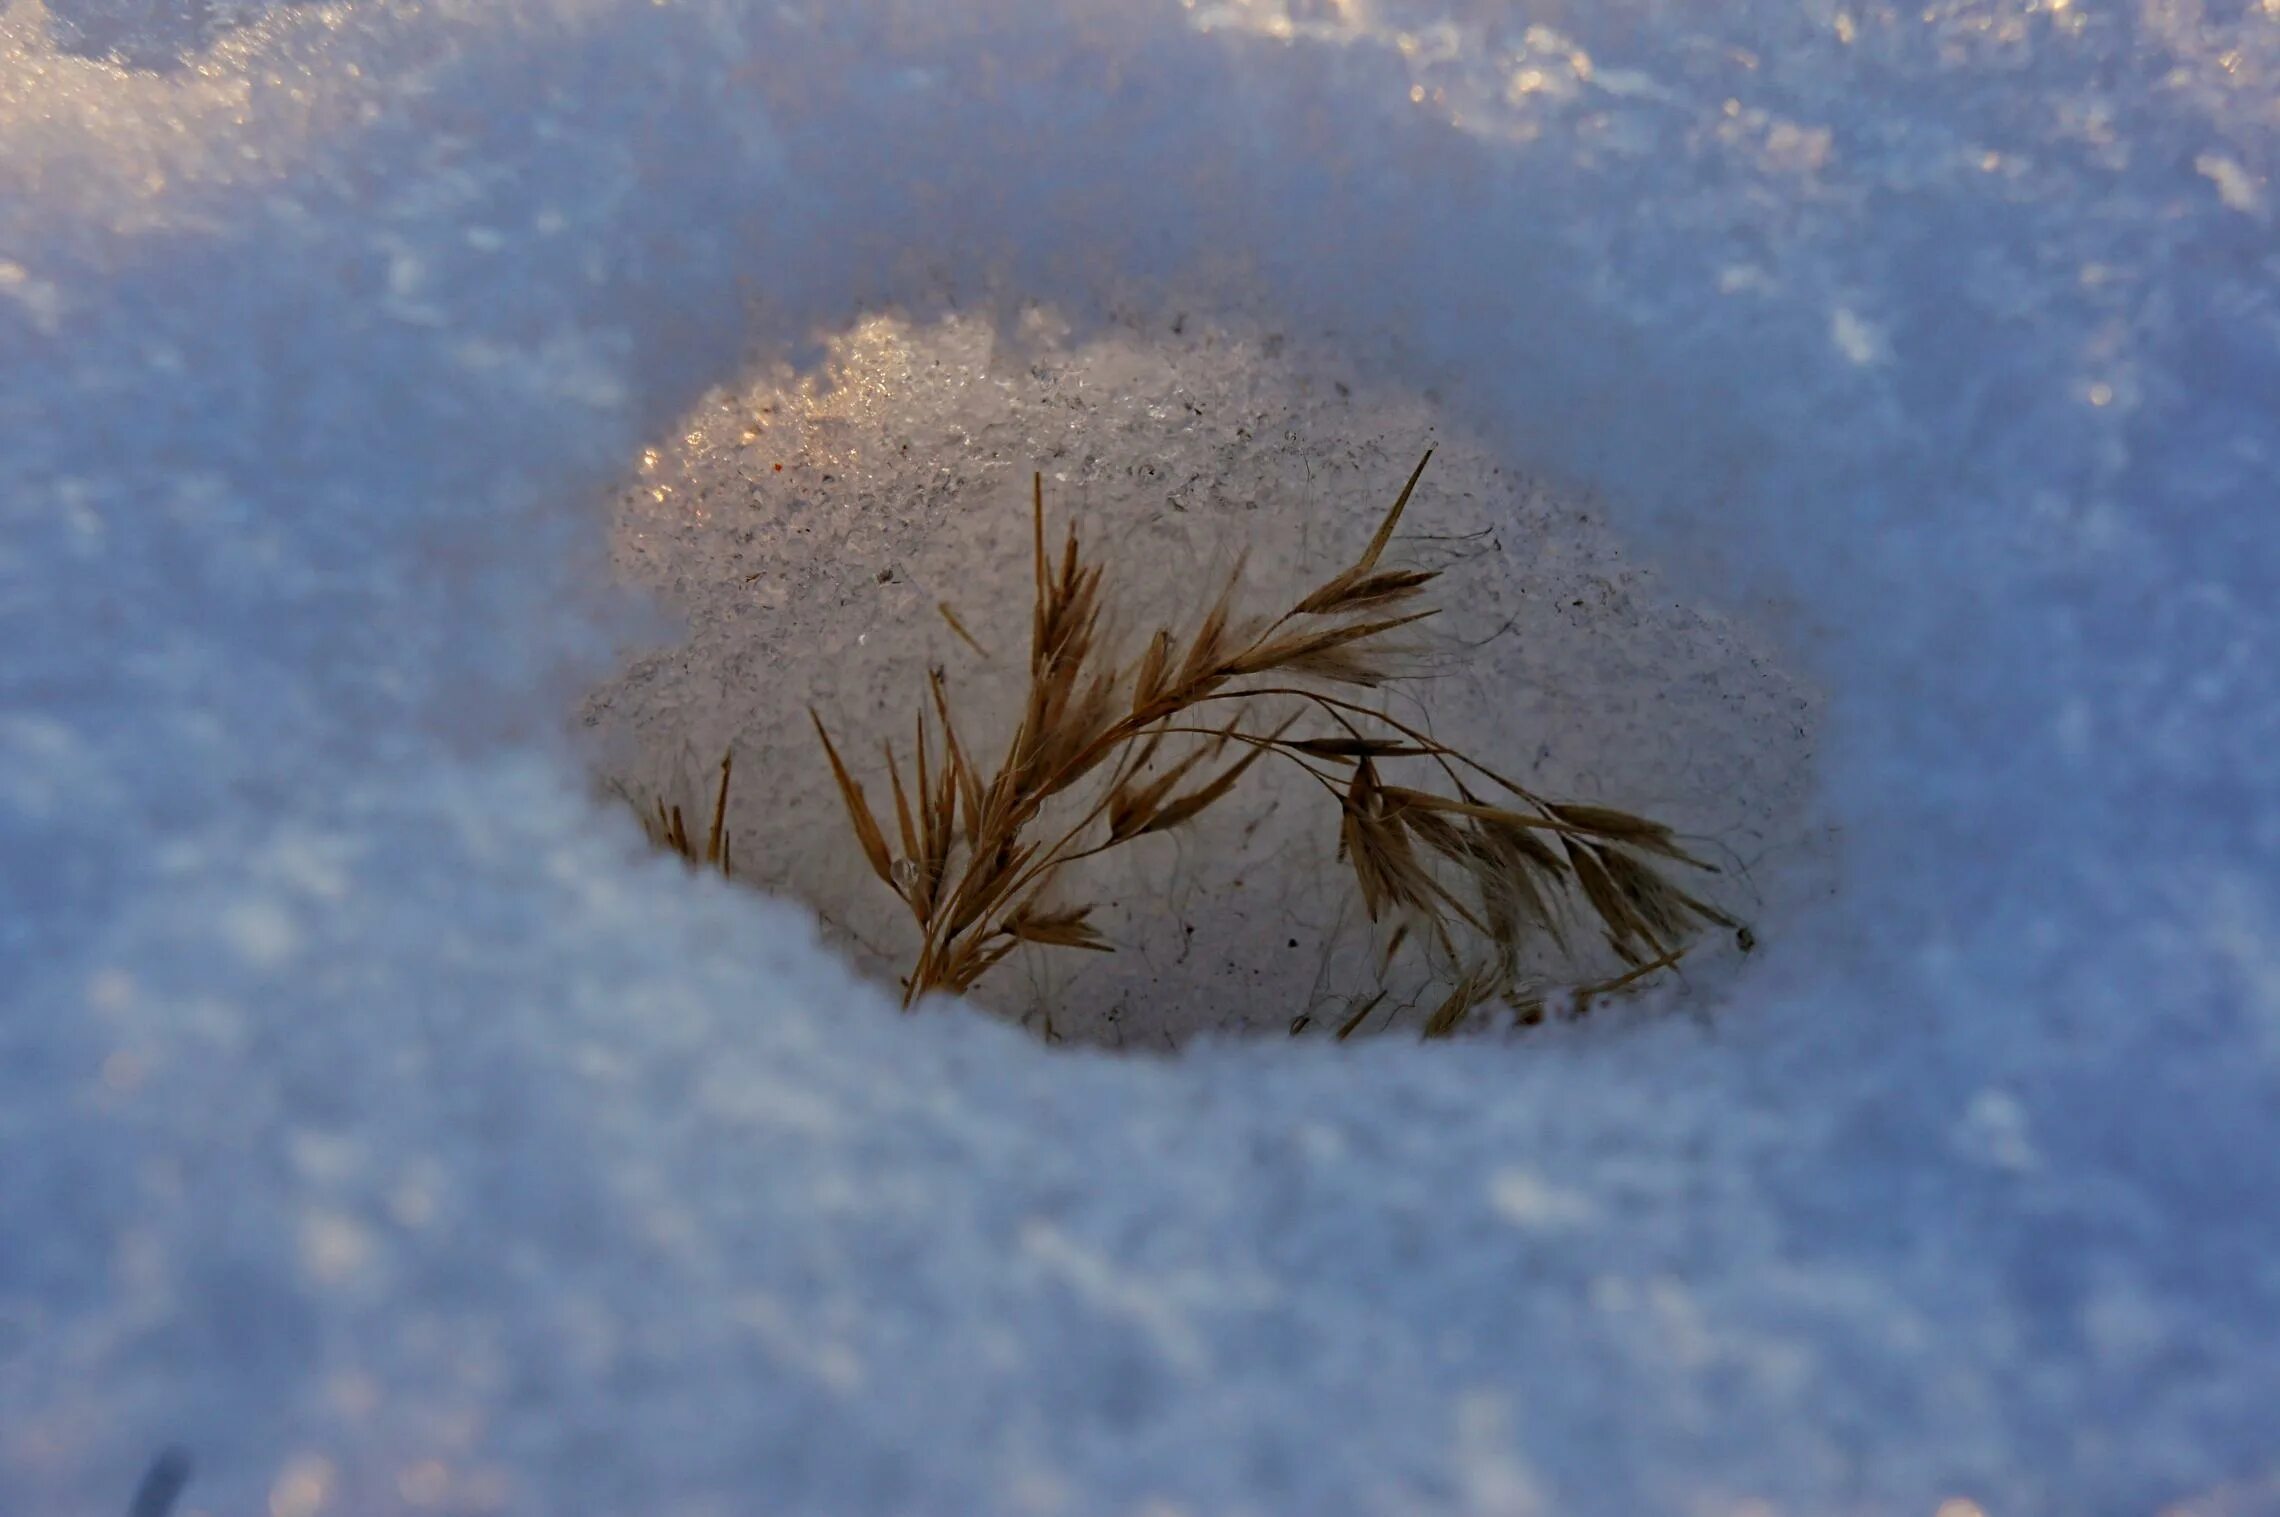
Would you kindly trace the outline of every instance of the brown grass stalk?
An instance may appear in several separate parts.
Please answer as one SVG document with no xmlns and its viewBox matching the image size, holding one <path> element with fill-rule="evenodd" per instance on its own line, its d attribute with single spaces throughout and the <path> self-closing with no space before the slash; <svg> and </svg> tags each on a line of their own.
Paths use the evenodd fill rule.
<svg viewBox="0 0 2280 1517">
<path fill-rule="evenodd" d="M 634 808 L 651 842 L 678 855 L 693 866 L 716 869 L 725 876 L 733 876 L 733 839 L 725 821 L 733 767 L 733 750 L 721 759 L 709 827 L 701 846 L 690 836 L 682 807 L 660 800 L 653 801 L 653 809 Z"/>
<path fill-rule="evenodd" d="M 935 670 L 919 707 L 910 757 L 911 786 L 891 746 L 885 751 L 898 852 L 817 714 L 810 714 L 858 846 L 871 870 L 911 911 L 920 938 L 903 985 L 906 1008 L 931 991 L 965 992 L 1022 945 L 1112 952 L 1069 873 L 1082 860 L 1206 818 L 1262 757 L 1295 764 L 1336 804 L 1339 847 L 1370 920 L 1393 924 L 1386 967 L 1405 944 L 1422 957 L 1441 994 L 1421 1023 L 1425 1037 L 1448 1036 L 1490 1001 L 1507 1001 L 1521 1020 L 1543 997 L 1522 983 L 1524 949 L 1538 940 L 1571 959 L 1574 925 L 1593 925 L 1625 973 L 1576 991 L 1577 1005 L 1675 965 L 1702 925 L 1737 923 L 1670 881 L 1664 866 L 1711 872 L 1664 824 L 1604 805 L 1553 802 L 1342 690 L 1369 691 L 1396 677 L 1394 635 L 1437 613 L 1422 602 L 1438 571 L 1380 566 L 1427 464 L 1428 450 L 1360 556 L 1273 617 L 1246 616 L 1240 605 L 1241 564 L 1193 627 L 1156 626 L 1136 656 L 1121 660 L 1106 646 L 1105 565 L 1088 556 L 1073 524 L 1049 551 L 1040 474 L 1032 480 L 1032 628 L 1022 712 L 995 765 L 984 771 L 959 736 L 946 680 Z M 1382 988 L 1336 1029 L 1344 1039 L 1386 998 Z M 946 605 L 943 619 L 971 647 L 982 648 Z M 665 841 L 691 855 L 675 812 Z M 1390 783 L 1394 767 L 1420 773 L 1416 783 Z"/>
</svg>

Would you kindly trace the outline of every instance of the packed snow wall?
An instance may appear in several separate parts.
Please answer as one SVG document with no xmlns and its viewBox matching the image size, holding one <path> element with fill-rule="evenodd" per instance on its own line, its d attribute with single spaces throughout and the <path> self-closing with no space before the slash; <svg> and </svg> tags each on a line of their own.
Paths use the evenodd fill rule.
<svg viewBox="0 0 2280 1517">
<path fill-rule="evenodd" d="M 2259 5 L 1867 6 L 782 6 L 594 1 L 185 10 L 105 62 L 85 7 L 14 5 L 0 19 L 0 1511 L 120 1511 L 160 1448 L 189 1452 L 183 1511 L 1935 1511 L 2268 1511 L 2280 1504 L 2280 1225 L 2274 638 L 2280 16 Z M 1782 634 L 1830 699 L 1818 772 L 1843 876 L 1711 1022 L 1591 1023 L 1495 1049 L 1209 1045 L 1165 1061 L 1054 1053 L 979 1017 L 902 1017 L 819 948 L 800 910 L 684 874 L 590 792 L 563 718 L 652 615 L 609 583 L 599 498 L 646 440 L 752 363 L 806 365 L 866 315 L 1016 314 L 1042 304 L 1083 329 L 1191 310 L 1308 333 L 1596 500 L 1691 596 L 1787 607 Z"/>
</svg>

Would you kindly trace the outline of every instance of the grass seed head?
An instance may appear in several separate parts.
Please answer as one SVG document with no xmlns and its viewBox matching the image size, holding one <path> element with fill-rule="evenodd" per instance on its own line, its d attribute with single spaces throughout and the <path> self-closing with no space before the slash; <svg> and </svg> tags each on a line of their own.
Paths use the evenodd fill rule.
<svg viewBox="0 0 2280 1517">
<path fill-rule="evenodd" d="M 1664 824 L 1607 806 L 1547 801 L 1412 725 L 1322 686 L 1373 688 L 1394 677 L 1387 637 L 1437 614 L 1418 602 L 1436 583 L 1436 572 L 1381 564 L 1432 454 L 1426 453 L 1357 559 L 1273 617 L 1247 614 L 1240 604 L 1245 569 L 1238 559 L 1213 602 L 1186 632 L 1160 626 L 1128 661 L 1107 649 L 1106 564 L 1090 556 L 1074 524 L 1049 554 L 1041 475 L 1033 476 L 1031 648 L 1021 712 L 997 768 L 984 773 L 959 735 L 954 694 L 939 668 L 931 673 L 915 726 L 912 789 L 890 746 L 885 755 L 903 858 L 894 859 L 864 794 L 817 716 L 815 727 L 859 847 L 872 870 L 911 905 L 922 939 L 904 986 L 906 1006 L 934 989 L 963 993 L 1021 946 L 1110 951 L 1088 905 L 1048 907 L 1064 872 L 1084 859 L 1187 824 L 1209 813 L 1263 757 L 1284 758 L 1335 799 L 1338 846 L 1370 920 L 1393 923 L 1380 968 L 1382 979 L 1408 949 L 1440 988 L 1421 1025 L 1425 1037 L 1451 1036 L 1485 1003 L 1510 1000 L 1517 1024 L 1543 1018 L 1544 995 L 1519 988 L 1523 953 L 1538 939 L 1566 955 L 1562 907 L 1595 920 L 1625 971 L 1575 991 L 1578 1005 L 1674 964 L 1699 924 L 1740 925 L 1670 883 L 1643 854 L 1701 868 Z M 1336 1038 L 1349 1038 L 1392 994 L 1383 983 L 1337 1025 Z M 986 659 L 988 654 L 946 604 L 939 608 L 952 633 Z M 1233 745 L 1244 750 L 1198 786 L 1190 778 Z M 1474 780 L 1497 786 L 1518 804 L 1490 805 L 1471 788 Z M 1417 766 L 1426 784 L 1387 782 L 1389 765 Z M 687 838 L 676 814 L 659 810 L 667 837 Z"/>
</svg>

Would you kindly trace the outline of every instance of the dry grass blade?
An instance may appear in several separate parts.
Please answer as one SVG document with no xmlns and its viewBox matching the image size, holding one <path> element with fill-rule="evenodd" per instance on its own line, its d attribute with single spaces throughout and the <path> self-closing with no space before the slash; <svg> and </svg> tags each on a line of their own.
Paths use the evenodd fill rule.
<svg viewBox="0 0 2280 1517">
<path fill-rule="evenodd" d="M 923 990 L 939 989 L 961 995 L 969 991 L 978 980 L 1006 958 L 1020 945 L 1020 940 L 1010 935 L 1003 935 L 976 951 L 961 958 L 927 980 L 911 982 L 906 988 L 906 1006 Z"/>
<path fill-rule="evenodd" d="M 720 767 L 720 776 L 705 857 L 707 864 L 721 864 L 727 844 L 725 819 L 734 756 L 732 751 L 724 755 Z"/>
<path fill-rule="evenodd" d="M 1514 853 L 1558 884 L 1565 881 L 1568 871 L 1564 858 L 1547 844 L 1534 827 L 1497 816 L 1477 820 L 1481 835 L 1499 849 Z"/>
<path fill-rule="evenodd" d="M 1293 750 L 1313 756 L 1336 760 L 1375 759 L 1431 756 L 1434 750 L 1397 739 L 1377 739 L 1353 736 L 1293 740 L 1289 745 Z"/>
<path fill-rule="evenodd" d="M 1478 861 L 1479 847 L 1472 833 L 1432 810 L 1414 809 L 1404 815 L 1404 824 L 1415 838 L 1448 861 L 1468 868 Z"/>
<path fill-rule="evenodd" d="M 1653 931 L 1657 946 L 1678 942 L 1694 929 L 1697 919 L 1731 927 L 1738 925 L 1730 918 L 1668 882 L 1646 862 L 1616 849 L 1603 849 L 1602 856 L 1610 877 L 1629 903 L 1636 917 Z"/>
<path fill-rule="evenodd" d="M 1034 603 L 1033 610 L 1032 649 L 1033 663 L 1046 641 L 1045 617 L 1052 597 L 1046 557 L 1044 513 L 1041 471 L 1033 474 Z"/>
<path fill-rule="evenodd" d="M 913 798 L 919 846 L 913 861 L 913 877 L 909 893 L 923 925 L 931 921 L 940 903 L 940 890 L 947 867 L 952 837 L 939 804 L 939 791 L 934 778 L 929 738 L 923 705 L 914 717 L 913 759 L 915 774 Z"/>
<path fill-rule="evenodd" d="M 1197 747 L 1146 784 L 1136 789 L 1128 783 L 1112 791 L 1107 804 L 1106 814 L 1111 842 L 1120 842 L 1148 831 L 1165 798 L 1177 784 L 1212 751 L 1205 747 Z"/>
<path fill-rule="evenodd" d="M 1489 938 L 1507 958 L 1516 948 L 1522 927 L 1530 924 L 1543 928 L 1556 943 L 1562 941 L 1555 916 L 1544 903 L 1543 889 L 1559 890 L 1565 870 L 1539 862 L 1541 844 L 1515 848 L 1512 839 L 1527 836 L 1488 820 L 1469 818 L 1460 827 L 1435 810 L 1412 805 L 1398 812 L 1407 828 L 1437 854 L 1456 866 L 1481 903 L 1478 916 L 1471 915 L 1451 897 L 1451 906 Z"/>
<path fill-rule="evenodd" d="M 967 929 L 996 911 L 1013 892 L 1038 845 L 1016 844 L 1009 840 L 967 872 L 950 898 L 943 933 L 944 940 L 953 942 Z"/>
<path fill-rule="evenodd" d="M 1388 795 L 1401 805 L 1419 810 L 1459 816 L 1520 830 L 1547 830 L 1565 833 L 1576 830 L 1555 818 L 1543 817 L 1485 804 L 1475 800 L 1448 797 L 1407 787 L 1388 787 Z"/>
<path fill-rule="evenodd" d="M 1345 614 L 1374 608 L 1412 598 L 1439 576 L 1439 571 L 1417 570 L 1397 570 L 1363 576 L 1343 585 L 1336 582 L 1317 591 L 1296 609 L 1300 614 L 1321 615 Z"/>
<path fill-rule="evenodd" d="M 1566 871 L 1535 836 L 1483 824 L 1477 825 L 1472 837 L 1481 867 L 1479 875 L 1483 905 L 1492 933 L 1501 941 L 1517 942 L 1523 929 L 1532 925 L 1564 953 L 1568 939 L 1559 914 L 1552 904 L 1566 884 Z"/>
<path fill-rule="evenodd" d="M 1292 614 L 1328 614 L 1355 609 L 1367 602 L 1358 598 L 1387 547 L 1433 454 L 1428 448 L 1366 548 L 1356 562 L 1300 601 Z M 1420 586 L 1434 576 L 1427 573 L 1416 584 Z M 1414 575 L 1423 571 L 1403 571 Z M 1375 596 L 1382 601 L 1382 592 Z"/>
<path fill-rule="evenodd" d="M 938 668 L 931 671 L 930 683 L 935 705 L 945 734 L 946 770 L 949 783 L 953 785 L 964 808 L 965 833 L 969 846 L 978 846 L 983 824 L 983 799 L 979 782 L 959 740 L 946 689 L 943 672 Z"/>
<path fill-rule="evenodd" d="M 1435 451 L 1428 448 L 1409 477 L 1356 566 L 1365 572 L 1374 568 L 1388 545 Z"/>
<path fill-rule="evenodd" d="M 1576 987 L 1571 993 L 1574 1015 L 1578 1017 L 1586 1014 L 1595 1000 L 1626 990 L 1649 976 L 1675 967 L 1682 956 L 1683 950 L 1672 950 L 1653 959 L 1645 961 L 1612 978 Z"/>
<path fill-rule="evenodd" d="M 922 853 L 922 845 L 914 823 L 913 813 L 898 764 L 891 745 L 882 740 L 881 751 L 888 771 L 902 849 L 902 859 L 915 862 Z"/>
<path fill-rule="evenodd" d="M 1141 835 L 1166 831 L 1184 824 L 1227 795 L 1242 776 L 1257 760 L 1273 750 L 1274 743 L 1297 717 L 1293 717 L 1265 741 L 1251 745 L 1240 759 L 1199 790 L 1167 803 L 1141 830 Z M 1236 729 L 1231 724 L 1227 732 L 1232 735 Z"/>
<path fill-rule="evenodd" d="M 903 853 L 894 863 L 890 883 L 903 898 L 921 927 L 925 926 L 931 914 L 932 896 L 923 859 L 926 851 L 923 837 L 914 820 L 914 811 L 891 745 L 882 741 L 881 750 L 887 766 Z"/>
<path fill-rule="evenodd" d="M 1371 651 L 1348 645 L 1326 649 L 1294 659 L 1283 667 L 1288 673 L 1328 683 L 1376 690 L 1394 677 L 1394 671 L 1371 656 Z"/>
<path fill-rule="evenodd" d="M 1133 690 L 1129 708 L 1135 715 L 1152 706 L 1163 695 L 1169 658 L 1174 642 L 1171 632 L 1167 629 L 1159 629 L 1152 637 L 1133 677 Z"/>
<path fill-rule="evenodd" d="M 725 876 L 733 876 L 732 839 L 726 820 L 733 767 L 733 750 L 720 760 L 720 776 L 713 798 L 711 820 L 703 847 L 699 848 L 687 829 L 686 817 L 681 807 L 657 797 L 646 811 L 620 786 L 611 787 L 633 807 L 651 843 L 675 853 L 691 866 L 715 868 Z"/>
<path fill-rule="evenodd" d="M 1335 1039 L 1342 1042 L 1348 1039 L 1386 998 L 1387 992 L 1379 990 L 1363 1001 L 1360 1005 L 1336 1031 Z"/>
<path fill-rule="evenodd" d="M 1043 772 L 1040 794 L 1057 794 L 1082 780 L 1113 751 L 1103 740 L 1118 723 L 1117 683 L 1113 672 L 1101 672 L 1058 706 L 1056 723 L 1049 740 L 1039 749 Z"/>
<path fill-rule="evenodd" d="M 1192 629 L 1157 628 L 1135 658 L 1104 648 L 1104 569 L 1070 525 L 1056 554 L 1048 551 L 1041 473 L 1032 476 L 1033 598 L 1027 690 L 1001 762 L 985 775 L 960 736 L 947 680 L 933 669 L 914 724 L 915 785 L 907 790 L 895 752 L 885 752 L 904 860 L 893 862 L 875 817 L 818 716 L 811 714 L 858 842 L 873 870 L 911 906 L 923 939 L 905 986 L 906 1006 L 931 990 L 966 991 L 1020 946 L 1109 951 L 1088 907 L 1045 907 L 1068 865 L 1194 821 L 1228 796 L 1263 756 L 1281 756 L 1337 800 L 1339 847 L 1371 922 L 1396 919 L 1378 970 L 1383 982 L 1407 948 L 1440 990 L 1421 1024 L 1426 1037 L 1452 1036 L 1487 1001 L 1513 999 L 1519 1021 L 1542 997 L 1518 992 L 1523 951 L 1537 940 L 1567 952 L 1563 907 L 1597 918 L 1627 974 L 1586 988 L 1602 992 L 1672 964 L 1693 927 L 1732 920 L 1668 882 L 1639 853 L 1697 866 L 1666 825 L 1609 806 L 1552 803 L 1388 713 L 1323 689 L 1322 681 L 1369 687 L 1388 679 L 1386 636 L 1437 613 L 1433 606 L 1373 616 L 1424 595 L 1435 572 L 1381 564 L 1431 456 L 1428 451 L 1356 560 L 1278 616 L 1251 616 L 1238 605 L 1245 572 L 1239 560 Z M 1383 983 L 1335 1031 L 1344 1040 L 1390 997 Z M 1393 765 L 1415 765 L 1456 793 L 1386 780 Z M 1466 785 L 1474 774 L 1516 797 L 1518 807 L 1487 805 Z M 1244 752 L 1198 785 L 1192 777 L 1233 742 Z M 945 602 L 939 610 L 955 635 L 989 656 Z M 659 808 L 661 831 L 686 841 L 678 813 Z M 1271 730 L 1251 720 L 1283 702 L 1294 705 Z M 1189 746 L 1159 767 L 1159 756 L 1174 742 Z M 716 815 L 715 840 L 724 857 L 728 838 Z M 1392 1016 L 1421 1003 L 1404 994 Z M 1233 705 L 1205 719 L 1200 707 Z"/>
<path fill-rule="evenodd" d="M 1213 678 L 1236 652 L 1235 641 L 1231 635 L 1234 599 L 1243 578 L 1244 562 L 1239 556 L 1220 593 L 1190 641 L 1188 650 L 1171 682 L 1172 691 L 1187 693 L 1207 685 L 1214 686 L 1219 682 Z"/>
<path fill-rule="evenodd" d="M 811 709 L 811 720 L 825 751 L 844 805 L 864 855 L 881 881 L 893 888 L 895 884 L 891 858 L 883 836 L 860 785 L 849 773 L 818 714 Z"/>
<path fill-rule="evenodd" d="M 985 661 L 991 660 L 992 656 L 967 628 L 948 601 L 939 601 L 936 606 L 939 614 L 955 635 Z"/>
<path fill-rule="evenodd" d="M 1283 668 L 1301 672 L 1324 666 L 1335 653 L 1352 652 L 1355 644 L 1436 615 L 1438 611 L 1429 609 L 1402 616 L 1288 634 L 1267 640 L 1225 662 L 1225 672 L 1232 677 L 1243 677 Z"/>
<path fill-rule="evenodd" d="M 1695 858 L 1676 845 L 1673 830 L 1666 825 L 1609 807 L 1574 803 L 1552 803 L 1546 808 L 1561 820 L 1596 835 L 1652 851 L 1700 869 L 1714 871 L 1714 867 Z"/>
<path fill-rule="evenodd" d="M 1755 935 L 1743 922 L 1720 909 L 1665 881 L 1664 885 L 1688 910 L 1701 919 L 1735 932 L 1738 936 L 1737 945 L 1746 953 L 1755 948 Z"/>
<path fill-rule="evenodd" d="M 1427 909 L 1436 895 L 1434 882 L 1417 858 L 1405 829 L 1394 820 L 1372 763 L 1358 762 L 1354 779 L 1342 799 L 1341 837 L 1370 921 L 1377 921 L 1389 907 Z"/>
<path fill-rule="evenodd" d="M 1629 963 L 1636 965 L 1665 950 L 1609 871 L 1603 853 L 1589 844 L 1580 844 L 1571 838 L 1565 844 L 1576 879 L 1591 907 L 1604 925 L 1610 946 Z"/>
<path fill-rule="evenodd" d="M 1007 919 L 1005 931 L 1020 940 L 1047 946 L 1061 946 L 1100 952 L 1114 952 L 1113 948 L 1087 920 L 1092 909 L 1089 905 L 1052 910 L 1041 907 L 1033 895 Z"/>
<path fill-rule="evenodd" d="M 1494 993 L 1498 976 L 1485 966 L 1477 966 L 1461 975 L 1444 998 L 1427 1017 L 1421 1030 L 1421 1036 L 1428 1040 L 1450 1037 L 1471 1013 Z"/>
</svg>

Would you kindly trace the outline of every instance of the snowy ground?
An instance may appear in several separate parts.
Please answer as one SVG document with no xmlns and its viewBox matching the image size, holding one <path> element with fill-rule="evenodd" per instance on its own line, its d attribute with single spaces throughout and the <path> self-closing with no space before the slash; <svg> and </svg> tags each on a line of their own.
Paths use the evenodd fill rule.
<svg viewBox="0 0 2280 1517">
<path fill-rule="evenodd" d="M 159 16 L 115 67 L 83 28 L 105 6 L 11 4 L 0 30 L 0 1514 L 118 1513 L 162 1446 L 194 1458 L 181 1512 L 2271 1513 L 2280 1507 L 2280 662 L 2273 661 L 2280 445 L 2280 13 L 2234 0 L 2113 7 L 1566 4 L 735 6 L 719 0 L 393 0 Z M 821 363 L 829 340 L 884 311 L 924 328 L 951 302 L 966 313 L 1060 311 L 1076 344 L 1192 314 L 1233 331 L 1283 331 L 1575 500 L 1676 598 L 1762 637 L 1824 699 L 1807 812 L 1838 829 L 1836 890 L 1805 898 L 1713 1020 L 1591 1023 L 1507 1047 L 1229 1040 L 1158 1060 L 1054 1049 L 982 1015 L 899 1016 L 826 950 L 802 910 L 686 875 L 593 790 L 568 713 L 680 627 L 616 583 L 607 491 L 715 386 Z"/>
<path fill-rule="evenodd" d="M 836 341 L 816 380 L 768 374 L 711 392 L 643 452 L 614 502 L 613 563 L 687 620 L 684 642 L 642 654 L 587 702 L 584 715 L 609 783 L 626 796 L 679 803 L 701 832 L 724 752 L 745 767 L 725 819 L 746 879 L 817 908 L 832 940 L 890 986 L 907 967 L 914 942 L 906 912 L 863 863 L 805 712 L 818 705 L 886 805 L 878 742 L 903 745 L 930 667 L 945 667 L 970 742 L 994 756 L 1017 713 L 1031 598 L 1027 470 L 1046 474 L 1055 534 L 1072 517 L 1112 569 L 1111 596 L 1128 649 L 1157 624 L 1189 627 L 1241 559 L 1245 607 L 1290 605 L 1361 548 L 1424 448 L 1436 449 L 1394 552 L 1400 561 L 1442 569 L 1437 621 L 1404 657 L 1392 709 L 1549 794 L 1645 810 L 1685 832 L 1722 873 L 1691 878 L 1771 938 L 1800 903 L 1828 892 L 1832 839 L 1806 811 L 1821 700 L 1727 618 L 1691 609 L 1610 540 L 1595 502 L 1529 481 L 1420 395 L 1402 395 L 1274 332 L 1237 337 L 1178 314 L 1149 331 L 1119 327 L 1072 346 L 1034 317 L 1001 346 L 986 325 L 952 320 L 918 331 L 880 320 Z M 1198 1032 L 1345 1026 L 1381 983 L 1349 869 L 1336 859 L 1337 812 L 1302 776 L 1267 765 L 1202 825 L 1072 868 L 1062 897 L 1090 903 L 1116 954 L 1026 953 L 983 984 L 980 998 L 1050 1035 L 1160 1051 Z M 1700 1015 L 1727 991 L 1736 955 L 1699 941 L 1682 987 Z M 1412 993 L 1389 996 L 1358 1030 L 1416 1032 L 1424 1013 Z M 1538 970 L 1553 982 L 1613 974 L 1544 955 Z M 938 613 L 946 603 L 982 649 L 966 648 Z"/>
</svg>

